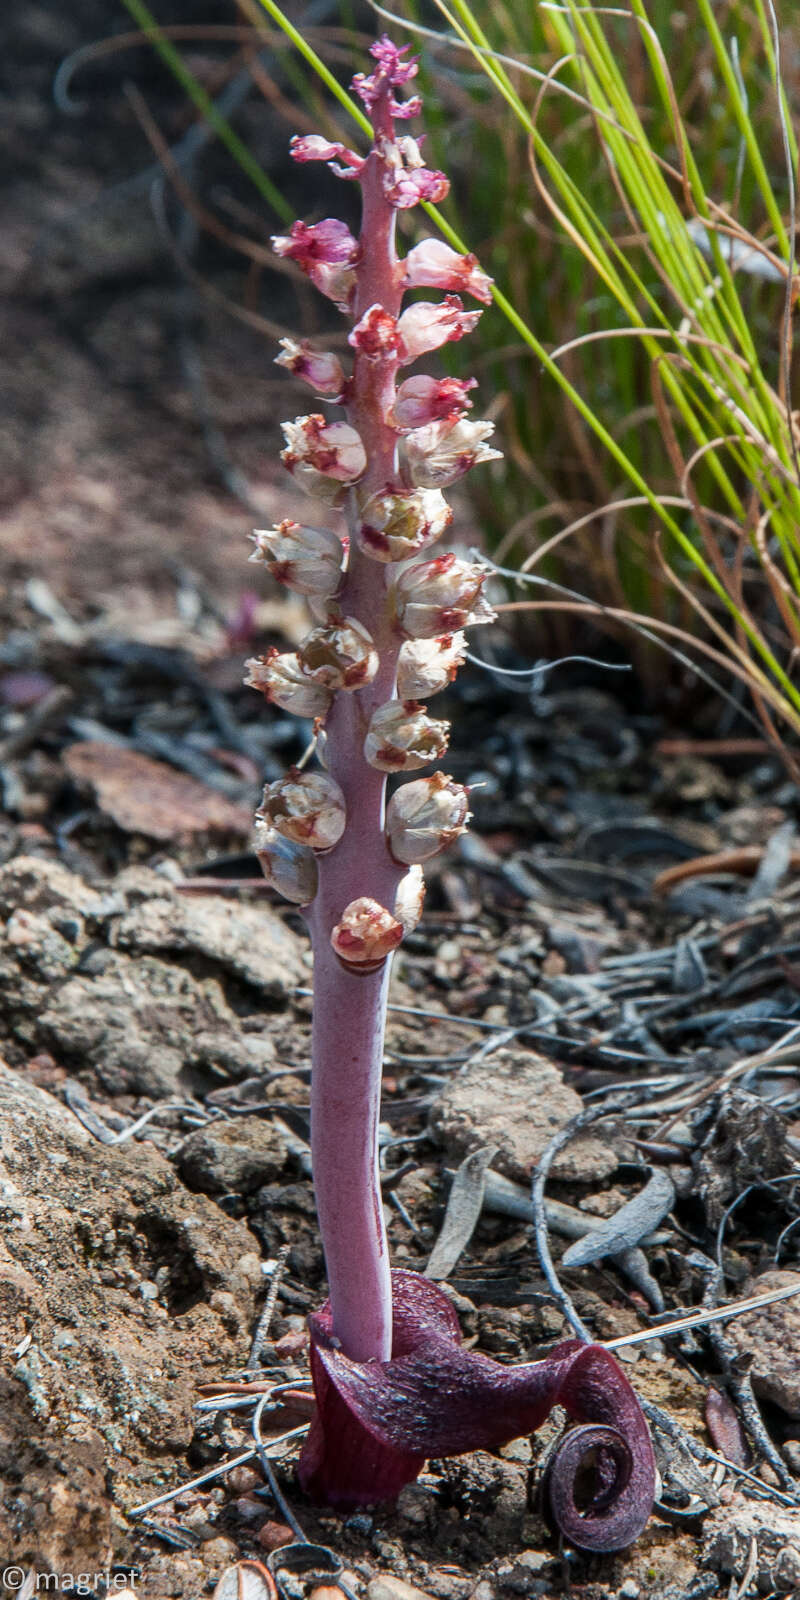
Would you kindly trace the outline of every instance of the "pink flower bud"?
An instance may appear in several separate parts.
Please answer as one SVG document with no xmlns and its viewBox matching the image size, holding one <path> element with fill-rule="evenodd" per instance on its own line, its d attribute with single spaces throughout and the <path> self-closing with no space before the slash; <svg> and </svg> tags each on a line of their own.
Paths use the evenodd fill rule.
<svg viewBox="0 0 800 1600">
<path fill-rule="evenodd" d="M 441 758 L 447 748 L 450 724 L 426 716 L 424 707 L 413 701 L 392 700 L 376 709 L 372 716 L 364 745 L 364 755 L 369 764 L 381 771 L 395 772 L 414 769 Z"/>
<path fill-rule="evenodd" d="M 475 465 L 501 457 L 501 452 L 484 443 L 494 433 L 494 423 L 487 421 L 472 421 L 457 417 L 451 417 L 418 429 L 407 435 L 404 442 L 405 453 L 413 481 L 418 485 L 429 488 L 442 488 L 450 485 Z"/>
<path fill-rule="evenodd" d="M 443 690 L 454 678 L 465 657 L 466 643 L 463 633 L 458 632 L 438 638 L 406 640 L 401 647 L 398 664 L 397 693 L 401 699 L 425 699 Z"/>
<path fill-rule="evenodd" d="M 472 402 L 467 397 L 469 391 L 478 386 L 475 379 L 464 380 L 448 377 L 437 379 L 431 376 L 419 375 L 405 380 L 399 387 L 389 420 L 399 431 L 405 431 L 447 418 L 458 417 L 462 411 L 472 408 Z"/>
<path fill-rule="evenodd" d="M 348 336 L 348 343 L 368 360 L 373 361 L 397 354 L 401 348 L 401 341 L 397 329 L 397 320 L 378 303 L 369 308 Z"/>
<path fill-rule="evenodd" d="M 459 559 L 451 552 L 428 561 L 417 563 L 400 574 L 393 587 L 395 614 L 399 625 L 406 638 L 429 639 L 470 625 L 494 621 L 495 614 L 481 593 L 487 574 L 487 568 Z"/>
<path fill-rule="evenodd" d="M 480 267 L 475 254 L 458 254 L 441 239 L 430 238 L 422 241 L 409 252 L 403 263 L 405 287 L 433 287 L 461 293 L 465 292 L 486 303 L 490 303 L 492 280 Z"/>
<path fill-rule="evenodd" d="M 327 690 L 334 691 L 341 689 L 355 691 L 372 681 L 377 671 L 379 658 L 368 630 L 354 617 L 338 619 L 311 631 L 299 649 L 298 658 L 309 678 Z"/>
<path fill-rule="evenodd" d="M 271 239 L 272 248 L 277 255 L 293 260 L 321 292 L 333 300 L 341 310 L 348 311 L 355 284 L 355 265 L 358 255 L 358 243 L 345 224 L 337 219 L 326 219 L 312 226 L 299 221 L 293 223 L 288 236 L 276 236 Z"/>
<path fill-rule="evenodd" d="M 316 352 L 307 340 L 297 341 L 290 338 L 283 338 L 279 341 L 282 348 L 282 354 L 275 359 L 275 364 L 285 367 L 294 375 L 310 385 L 318 394 L 331 399 L 340 399 L 345 385 L 345 374 L 339 359 L 332 352 Z"/>
<path fill-rule="evenodd" d="M 365 974 L 376 971 L 401 942 L 403 935 L 403 926 L 386 908 L 370 897 L 360 897 L 348 905 L 331 934 L 331 944 L 336 954 L 348 969 Z"/>
<path fill-rule="evenodd" d="M 316 771 L 301 772 L 293 767 L 286 776 L 265 787 L 261 806 L 256 813 L 256 818 L 277 830 L 282 836 L 317 851 L 327 851 L 337 844 L 344 831 L 346 820 L 345 798 L 339 785 L 327 775 Z"/>
<path fill-rule="evenodd" d="M 277 831 L 259 821 L 254 832 L 254 849 L 266 881 L 285 898 L 297 905 L 311 904 L 316 894 L 318 885 L 318 872 L 316 860 L 311 849 L 283 838 Z"/>
<path fill-rule="evenodd" d="M 250 561 L 263 561 L 274 578 L 296 593 L 327 599 L 335 594 L 340 585 L 347 543 L 330 530 L 309 528 L 287 519 L 272 529 L 255 531 L 253 535 L 255 546 Z"/>
<path fill-rule="evenodd" d="M 438 348 L 448 342 L 458 341 L 475 328 L 482 313 L 478 311 L 465 311 L 458 295 L 447 295 L 442 303 L 418 302 L 408 307 L 399 318 L 397 326 L 402 340 L 401 364 L 409 364 L 425 353 Z"/>
<path fill-rule="evenodd" d="M 401 880 L 397 889 L 394 906 L 394 915 L 402 925 L 404 934 L 413 931 L 421 919 L 425 897 L 426 885 L 421 865 L 413 865 Z"/>
<path fill-rule="evenodd" d="M 426 169 L 417 141 L 409 137 L 402 137 L 397 139 L 378 138 L 375 143 L 383 161 L 382 181 L 384 193 L 390 205 L 397 209 L 408 209 L 423 200 L 436 203 L 446 198 L 450 187 L 449 182 L 442 172 Z"/>
<path fill-rule="evenodd" d="M 377 70 L 368 77 L 363 74 L 356 74 L 351 81 L 351 89 L 359 96 L 366 107 L 371 112 L 378 98 L 387 86 L 400 87 L 416 76 L 418 70 L 417 57 L 405 62 L 401 59 L 409 47 L 396 47 L 385 35 L 381 40 L 372 45 L 370 52 L 378 62 Z M 417 115 L 422 107 L 419 96 L 406 102 L 397 102 L 394 98 L 390 98 L 390 112 L 393 118 L 407 118 Z"/>
<path fill-rule="evenodd" d="M 299 163 L 326 161 L 337 176 L 350 179 L 358 177 L 364 166 L 364 160 L 359 155 L 340 143 L 328 141 L 321 135 L 292 136 L 289 147 L 292 157 Z"/>
<path fill-rule="evenodd" d="M 358 539 L 365 552 L 380 561 L 391 562 L 404 560 L 441 536 L 452 520 L 452 512 L 440 491 L 422 490 L 403 493 L 387 490 L 368 499 L 361 512 Z"/>
<path fill-rule="evenodd" d="M 361 440 L 355 429 L 345 423 L 326 424 L 323 415 L 312 414 L 281 425 L 288 444 L 281 454 L 281 461 L 309 494 L 336 505 L 344 498 L 346 487 L 358 480 L 366 470 L 366 457 Z"/>
<path fill-rule="evenodd" d="M 264 656 L 246 661 L 247 674 L 245 683 L 263 693 L 267 699 L 283 709 L 305 718 L 314 718 L 326 715 L 331 703 L 331 693 L 310 676 L 295 653 L 280 654 L 274 647 Z"/>
<path fill-rule="evenodd" d="M 448 846 L 464 831 L 469 814 L 467 790 L 441 772 L 401 786 L 391 797 L 386 813 L 386 833 L 390 851 L 395 861 L 408 865 L 424 862 Z"/>
</svg>

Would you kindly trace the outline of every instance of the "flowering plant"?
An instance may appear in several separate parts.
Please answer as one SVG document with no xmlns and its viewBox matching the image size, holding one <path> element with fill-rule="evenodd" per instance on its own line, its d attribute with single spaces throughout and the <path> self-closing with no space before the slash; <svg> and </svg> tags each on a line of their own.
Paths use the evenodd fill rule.
<svg viewBox="0 0 800 1600">
<path fill-rule="evenodd" d="M 298 650 L 250 661 L 248 682 L 276 705 L 316 721 L 326 771 L 293 772 L 267 787 L 257 816 L 259 860 L 268 879 L 306 914 L 314 952 L 311 1121 L 313 1174 L 331 1298 L 310 1323 L 316 1412 L 300 1464 L 301 1481 L 315 1495 L 343 1508 L 389 1498 L 416 1477 L 426 1457 L 499 1445 L 538 1426 L 556 1402 L 584 1426 L 569 1433 L 548 1470 L 548 1501 L 557 1526 L 582 1548 L 619 1549 L 639 1533 L 653 1504 L 654 1466 L 649 1434 L 635 1394 L 611 1355 L 600 1347 L 568 1341 L 539 1363 L 508 1369 L 463 1348 L 448 1297 L 424 1277 L 390 1270 L 378 1175 L 377 1134 L 386 1001 L 392 953 L 422 914 L 423 863 L 458 837 L 468 822 L 468 792 L 444 773 L 414 778 L 385 802 L 386 774 L 415 771 L 445 755 L 450 725 L 429 715 L 423 700 L 445 688 L 464 658 L 463 628 L 493 620 L 481 564 L 430 551 L 452 520 L 442 491 L 473 466 L 496 457 L 490 422 L 470 420 L 472 381 L 399 374 L 420 357 L 470 333 L 482 312 L 463 306 L 461 294 L 489 303 L 492 283 L 472 255 L 460 255 L 440 240 L 426 238 L 400 259 L 395 242 L 397 211 L 447 195 L 447 178 L 425 166 L 418 142 L 394 126 L 420 113 L 420 101 L 395 96 L 416 74 L 416 63 L 385 38 L 373 47 L 376 69 L 353 83 L 372 120 L 373 140 L 367 157 L 316 135 L 291 141 L 296 161 L 325 161 L 339 177 L 360 183 L 363 205 L 359 239 L 340 221 L 296 222 L 272 247 L 299 267 L 351 320 L 352 372 L 348 376 L 336 356 L 287 337 L 278 361 L 323 398 L 345 407 L 344 422 L 313 412 L 285 425 L 284 465 L 309 494 L 346 511 L 347 538 L 290 521 L 256 533 L 254 558 L 309 602 L 315 624 Z M 590 1450 L 596 1461 L 593 1492 L 581 1509 L 575 1501 L 577 1472 Z M 404 290 L 445 290 L 443 301 L 402 304 Z"/>
</svg>

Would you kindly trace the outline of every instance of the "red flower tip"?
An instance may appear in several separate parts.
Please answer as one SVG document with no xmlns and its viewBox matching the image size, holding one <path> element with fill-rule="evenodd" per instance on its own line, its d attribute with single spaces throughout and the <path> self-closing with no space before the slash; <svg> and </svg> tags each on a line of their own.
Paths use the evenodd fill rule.
<svg viewBox="0 0 800 1600">
<path fill-rule="evenodd" d="M 442 1290 L 421 1275 L 396 1270 L 393 1274 L 393 1340 L 391 1360 L 380 1363 L 353 1363 L 336 1347 L 329 1305 L 310 1318 L 312 1372 L 317 1408 L 299 1463 L 302 1486 L 315 1498 L 345 1509 L 395 1498 L 403 1486 L 416 1478 L 426 1459 L 498 1447 L 539 1427 L 556 1404 L 563 1406 L 571 1420 L 587 1425 L 570 1431 L 549 1463 L 544 1486 L 551 1516 L 562 1533 L 578 1548 L 608 1552 L 626 1547 L 640 1534 L 651 1512 L 655 1489 L 655 1465 L 649 1433 L 637 1396 L 612 1355 L 601 1346 L 567 1341 L 539 1362 L 508 1368 L 474 1351 L 464 1351 L 454 1310 Z M 589 1453 L 594 1456 L 594 1484 L 579 1506 L 575 1492 L 579 1474 L 584 1483 Z"/>
</svg>

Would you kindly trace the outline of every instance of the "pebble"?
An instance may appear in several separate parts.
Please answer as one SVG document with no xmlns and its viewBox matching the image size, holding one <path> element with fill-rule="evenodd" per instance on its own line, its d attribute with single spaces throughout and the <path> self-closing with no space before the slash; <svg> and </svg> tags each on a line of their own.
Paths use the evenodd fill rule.
<svg viewBox="0 0 800 1600">
<path fill-rule="evenodd" d="M 257 1541 L 265 1551 L 271 1552 L 293 1542 L 295 1535 L 287 1524 L 273 1520 L 267 1520 L 263 1524 L 257 1536 Z"/>
<path fill-rule="evenodd" d="M 430 1600 L 430 1596 L 418 1588 L 390 1575 L 382 1575 L 371 1580 L 366 1589 L 366 1600 Z"/>
</svg>

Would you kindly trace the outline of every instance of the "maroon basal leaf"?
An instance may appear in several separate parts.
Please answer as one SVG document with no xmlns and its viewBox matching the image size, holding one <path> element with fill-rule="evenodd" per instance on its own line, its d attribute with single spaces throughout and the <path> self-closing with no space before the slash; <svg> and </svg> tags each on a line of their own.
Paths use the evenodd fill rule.
<svg viewBox="0 0 800 1600">
<path fill-rule="evenodd" d="M 345 1509 L 395 1498 L 403 1486 L 416 1478 L 426 1459 L 498 1447 L 539 1427 L 556 1404 L 563 1406 L 572 1421 L 585 1425 L 569 1431 L 548 1465 L 545 1489 L 551 1515 L 561 1532 L 579 1548 L 607 1551 L 623 1548 L 639 1535 L 649 1516 L 655 1492 L 655 1465 L 649 1433 L 637 1396 L 613 1356 L 600 1346 L 567 1341 L 539 1362 L 509 1368 L 461 1346 L 459 1325 L 449 1300 L 433 1282 L 416 1274 L 396 1270 L 393 1274 L 393 1355 L 387 1363 L 352 1363 L 336 1348 L 328 1305 L 310 1319 L 312 1372 L 317 1409 L 300 1461 L 301 1483 L 314 1498 Z"/>
</svg>

